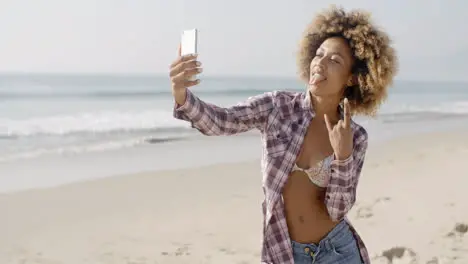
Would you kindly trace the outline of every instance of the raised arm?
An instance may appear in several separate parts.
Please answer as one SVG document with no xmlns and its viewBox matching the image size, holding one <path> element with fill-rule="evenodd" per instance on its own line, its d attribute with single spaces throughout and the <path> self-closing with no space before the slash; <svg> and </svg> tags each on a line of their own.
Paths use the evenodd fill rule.
<svg viewBox="0 0 468 264">
<path fill-rule="evenodd" d="M 333 160 L 331 166 L 331 175 L 328 187 L 327 186 L 325 202 L 330 216 L 333 221 L 338 221 L 342 220 L 353 206 L 356 199 L 356 189 L 364 162 L 368 144 L 368 137 L 366 131 L 361 126 L 354 132 L 353 141 L 353 152 L 346 160 Z"/>
<path fill-rule="evenodd" d="M 201 72 L 201 64 L 197 59 L 197 55 L 193 54 L 192 55 L 180 56 L 180 45 L 179 48 L 179 57 L 170 65 L 170 75 L 172 86 L 172 91 L 175 102 L 174 117 L 183 120 L 191 122 L 193 127 L 197 128 L 200 132 L 206 135 L 231 135 L 256 128 L 262 131 L 266 125 L 269 114 L 273 108 L 273 98 L 272 93 L 266 93 L 256 96 L 250 98 L 246 101 L 229 108 L 222 108 L 215 105 L 204 102 L 188 90 L 188 87 L 194 86 L 200 83 L 199 79 L 195 80 L 192 78 L 197 74 Z"/>
<path fill-rule="evenodd" d="M 174 116 L 179 119 L 191 122 L 193 127 L 197 129 L 202 133 L 206 135 L 230 135 L 247 131 L 253 129 L 258 129 L 261 131 L 265 128 L 268 117 L 273 108 L 273 94 L 269 92 L 248 98 L 247 100 L 232 107 L 226 108 L 219 107 L 215 105 L 207 103 L 201 100 L 188 90 L 187 90 L 185 103 L 180 106 L 176 105 L 174 111 Z"/>
</svg>

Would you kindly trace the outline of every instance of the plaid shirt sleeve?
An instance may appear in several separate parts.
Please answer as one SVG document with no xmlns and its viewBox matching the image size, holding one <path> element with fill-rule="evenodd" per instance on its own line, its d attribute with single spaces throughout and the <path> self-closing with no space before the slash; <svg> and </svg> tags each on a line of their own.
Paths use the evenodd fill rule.
<svg viewBox="0 0 468 264">
<path fill-rule="evenodd" d="M 347 213 L 354 205 L 356 198 L 356 188 L 363 165 L 368 143 L 368 139 L 366 131 L 361 127 L 355 132 L 354 139 L 354 145 L 353 154 L 347 159 L 342 161 L 338 160 L 331 161 L 331 174 L 329 184 L 327 188 L 325 202 L 330 216 L 333 221 L 339 221 L 343 219 Z"/>
<path fill-rule="evenodd" d="M 197 97 L 188 89 L 185 103 L 180 106 L 175 105 L 174 112 L 175 118 L 191 122 L 192 126 L 201 132 L 202 134 L 211 136 L 218 135 L 230 135 L 247 131 L 256 128 L 262 131 L 266 125 L 269 114 L 273 108 L 273 93 L 269 92 L 248 98 L 245 102 L 239 103 L 233 107 L 225 108 L 204 102 Z"/>
</svg>

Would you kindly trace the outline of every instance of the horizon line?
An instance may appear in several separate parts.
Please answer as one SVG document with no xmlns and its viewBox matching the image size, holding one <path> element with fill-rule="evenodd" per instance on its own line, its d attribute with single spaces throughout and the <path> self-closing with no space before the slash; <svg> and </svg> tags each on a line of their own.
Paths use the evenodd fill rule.
<svg viewBox="0 0 468 264">
<path fill-rule="evenodd" d="M 87 76 L 130 77 L 168 77 L 167 73 L 136 72 L 59 72 L 53 71 L 47 72 L 33 71 L 35 72 L 7 71 L 0 71 L 0 77 L 11 76 L 24 76 L 28 75 L 33 76 L 78 76 Z M 209 75 L 203 75 L 203 77 L 212 78 L 266 78 L 285 79 L 301 81 L 298 76 L 290 75 L 280 75 L 258 74 L 214 74 Z M 395 77 L 394 82 L 428 82 L 461 83 L 467 83 L 467 80 L 436 80 L 400 78 Z"/>
</svg>

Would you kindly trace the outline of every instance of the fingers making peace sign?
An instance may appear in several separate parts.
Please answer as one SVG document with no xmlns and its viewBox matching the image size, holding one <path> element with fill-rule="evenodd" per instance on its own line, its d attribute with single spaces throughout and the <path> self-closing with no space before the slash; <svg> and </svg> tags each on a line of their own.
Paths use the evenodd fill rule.
<svg viewBox="0 0 468 264">
<path fill-rule="evenodd" d="M 344 115 L 343 119 L 338 121 L 334 126 L 330 121 L 327 115 L 324 116 L 328 132 L 331 145 L 334 151 L 335 157 L 339 160 L 344 160 L 348 158 L 352 154 L 353 144 L 353 132 L 351 126 L 351 111 L 348 99 L 346 97 L 344 100 Z"/>
</svg>

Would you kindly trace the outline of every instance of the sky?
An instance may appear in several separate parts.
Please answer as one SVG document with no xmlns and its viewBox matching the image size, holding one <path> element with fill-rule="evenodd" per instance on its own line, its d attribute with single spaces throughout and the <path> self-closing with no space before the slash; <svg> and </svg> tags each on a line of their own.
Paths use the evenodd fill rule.
<svg viewBox="0 0 468 264">
<path fill-rule="evenodd" d="M 204 75 L 296 77 L 296 51 L 304 29 L 317 13 L 332 4 L 343 6 L 347 10 L 358 8 L 370 11 L 375 22 L 391 36 L 399 57 L 400 67 L 397 79 L 406 80 L 437 80 L 468 81 L 468 35 L 463 27 L 468 7 L 468 2 L 460 0 L 395 0 L 391 1 L 375 0 L 320 1 L 306 0 L 240 0 L 232 1 L 198 0 L 0 0 L 0 72 L 147 74 L 167 74 L 169 65 L 175 58 L 181 30 L 195 27 L 199 29 L 199 57 L 204 66 Z"/>
</svg>

